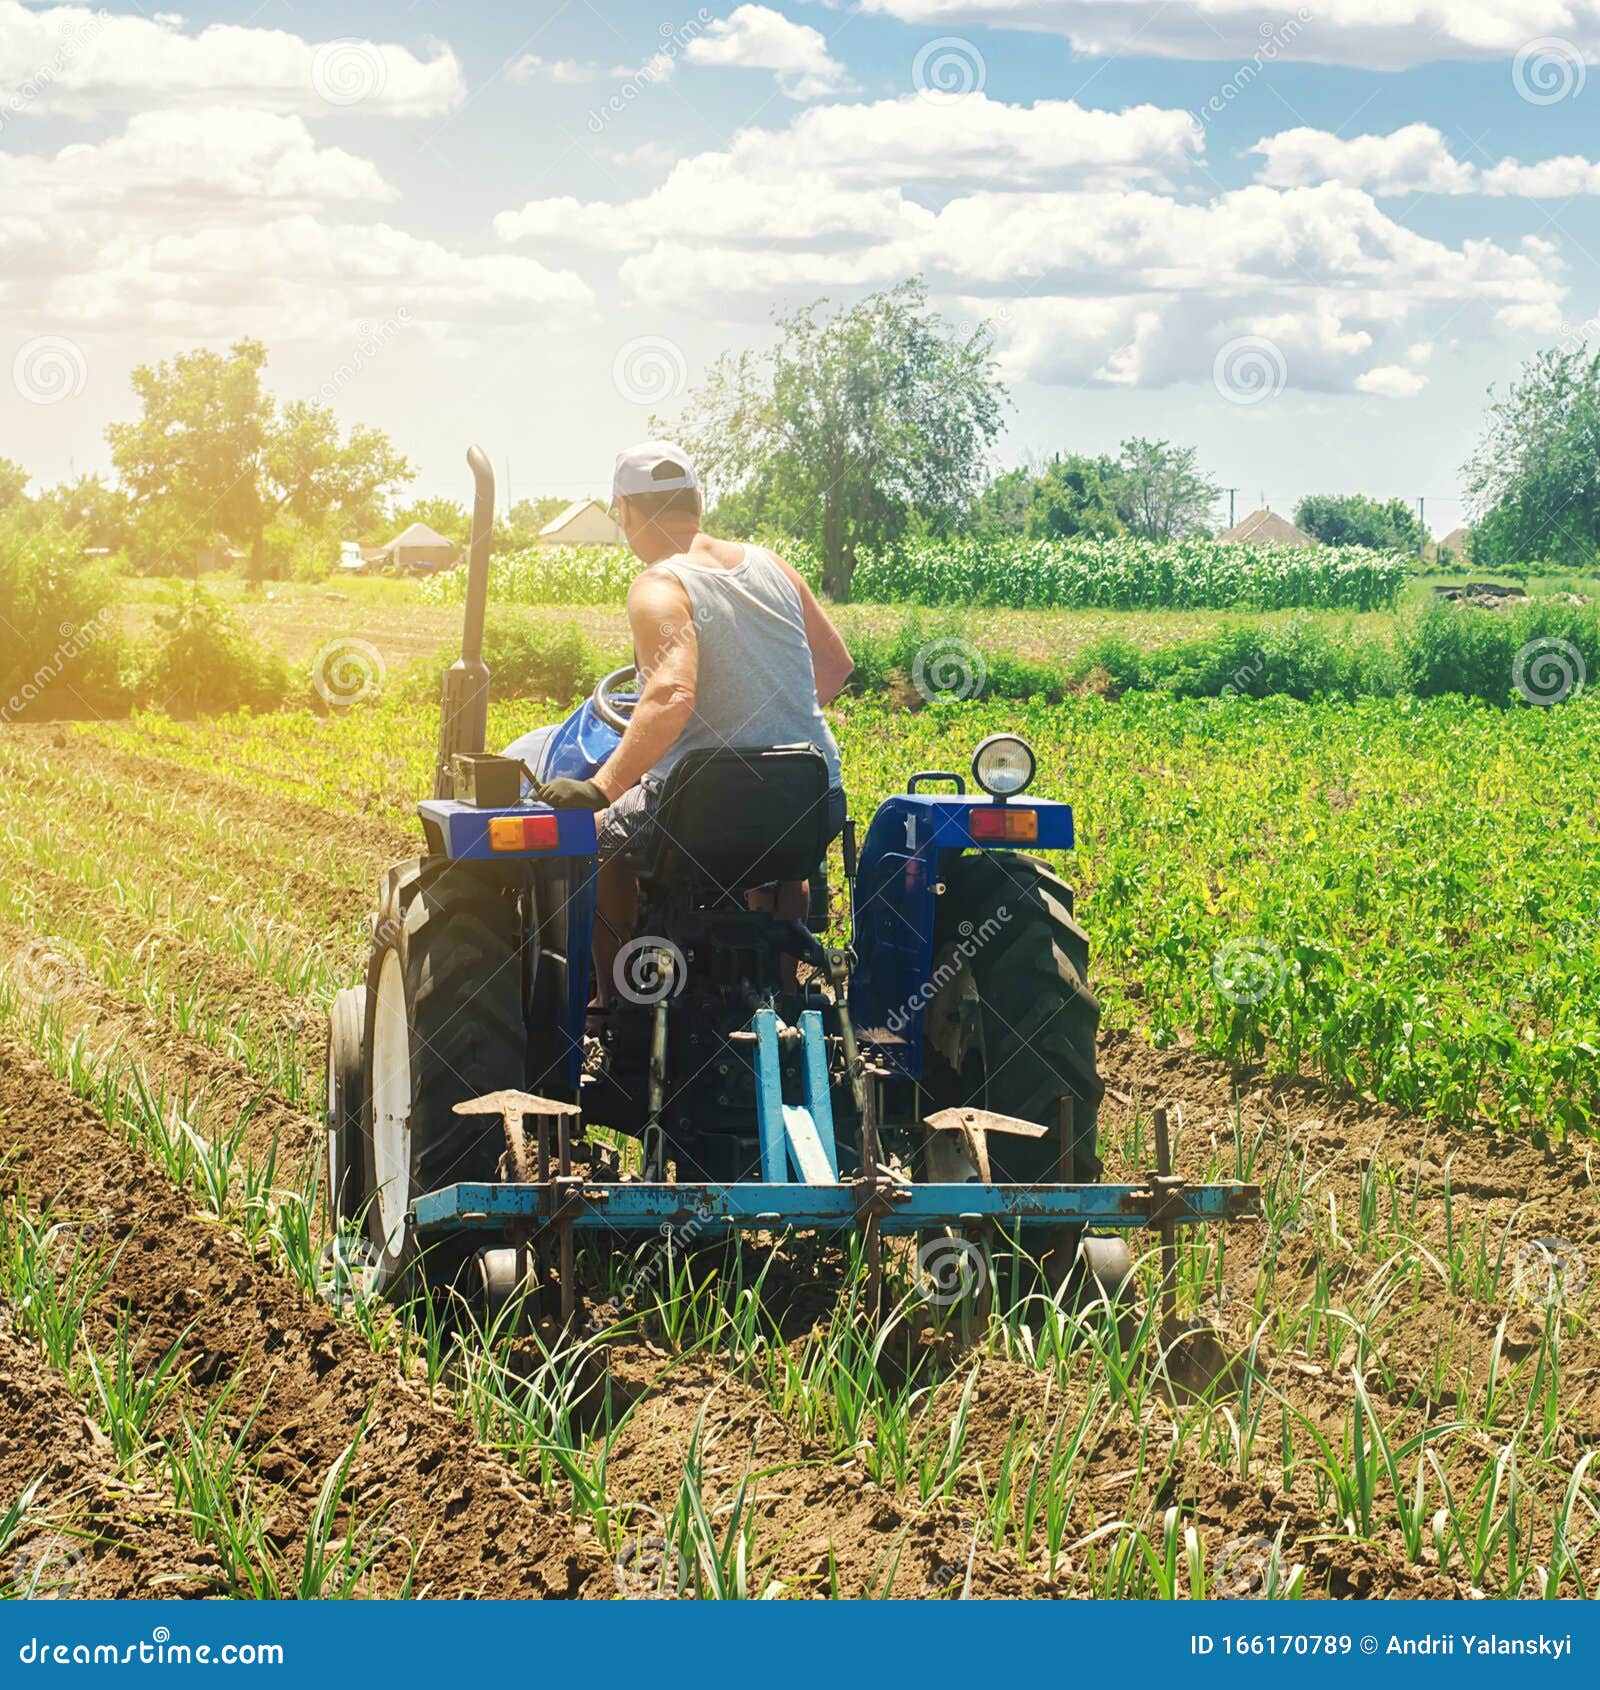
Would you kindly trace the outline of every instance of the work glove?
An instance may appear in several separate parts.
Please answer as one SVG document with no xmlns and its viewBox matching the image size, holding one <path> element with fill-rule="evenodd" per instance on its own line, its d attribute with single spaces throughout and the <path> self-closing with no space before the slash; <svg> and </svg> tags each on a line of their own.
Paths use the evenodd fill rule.
<svg viewBox="0 0 1600 1690">
<path fill-rule="evenodd" d="M 556 809 L 576 809 L 599 811 L 608 807 L 611 801 L 592 780 L 579 780 L 562 777 L 545 782 L 538 788 L 538 797 L 544 803 Z"/>
</svg>

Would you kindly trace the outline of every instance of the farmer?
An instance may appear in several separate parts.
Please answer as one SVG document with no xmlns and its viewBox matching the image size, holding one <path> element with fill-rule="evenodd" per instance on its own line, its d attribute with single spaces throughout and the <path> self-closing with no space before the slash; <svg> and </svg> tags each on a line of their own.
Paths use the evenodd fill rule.
<svg viewBox="0 0 1600 1690">
<path fill-rule="evenodd" d="M 619 454 L 613 476 L 613 510 L 632 551 L 644 564 L 628 591 L 628 612 L 641 690 L 622 742 L 590 780 L 552 779 L 540 789 L 544 801 L 558 808 L 589 808 L 597 812 L 599 855 L 595 957 L 597 980 L 607 998 L 619 946 L 633 930 L 638 903 L 634 875 L 617 855 L 650 826 L 663 781 L 686 753 L 705 748 L 813 744 L 828 762 L 828 837 L 837 836 L 846 817 L 839 750 L 820 708 L 838 695 L 854 666 L 846 645 L 798 571 L 768 549 L 712 537 L 703 531 L 700 483 L 687 454 L 671 442 L 647 441 Z M 804 916 L 807 900 L 806 882 L 784 882 L 773 906 L 781 916 Z"/>
</svg>

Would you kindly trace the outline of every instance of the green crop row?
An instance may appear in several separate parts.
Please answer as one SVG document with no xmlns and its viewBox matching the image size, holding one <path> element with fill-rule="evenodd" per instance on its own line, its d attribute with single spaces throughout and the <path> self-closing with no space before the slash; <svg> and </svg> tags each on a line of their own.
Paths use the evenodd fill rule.
<svg viewBox="0 0 1600 1690">
<path fill-rule="evenodd" d="M 1143 1026 L 1158 1042 L 1192 1041 L 1222 1057 L 1309 1069 L 1409 1109 L 1553 1136 L 1592 1130 L 1600 1109 L 1600 762 L 1592 755 L 1598 707 L 1585 695 L 1548 709 L 1505 710 L 1458 699 L 1176 699 L 1157 692 L 1108 700 L 937 702 L 918 712 L 887 710 L 877 699 L 849 699 L 834 711 L 854 812 L 862 821 L 917 768 L 958 767 L 966 748 L 1002 728 L 1025 732 L 1039 755 L 1038 791 L 1076 805 L 1080 844 L 1069 866 L 1094 943 L 1098 981 L 1114 1020 Z M 232 717 L 200 726 L 142 717 L 89 730 L 107 743 L 202 770 L 248 767 L 251 783 L 304 803 L 405 823 L 431 776 L 436 710 L 396 698 L 321 718 L 306 713 Z M 490 743 L 502 744 L 552 714 L 550 707 L 509 699 L 491 705 Z"/>
<path fill-rule="evenodd" d="M 861 559 L 854 578 L 853 595 L 864 601 L 991 605 L 1015 608 L 1241 608 L 1256 609 L 1317 608 L 1365 611 L 1392 607 L 1409 574 L 1408 558 L 1363 549 L 1258 545 L 1199 538 L 1157 544 L 1126 536 L 1109 539 L 1011 541 L 959 538 L 924 543 Z"/>
<path fill-rule="evenodd" d="M 1272 546 L 1191 539 L 1160 544 L 1124 537 L 1106 540 L 1037 541 L 955 538 L 908 545 L 859 558 L 851 592 L 857 602 L 981 605 L 1016 608 L 1335 609 L 1366 611 L 1392 607 L 1408 577 L 1410 559 L 1358 548 Z M 622 603 L 639 563 L 621 547 L 532 547 L 497 560 L 491 568 L 490 596 L 497 600 L 538 604 L 605 605 Z M 421 595 L 432 604 L 458 604 L 465 598 L 465 571 L 459 568 L 425 582 Z M 806 545 L 797 541 L 783 546 L 784 555 L 812 581 L 820 579 L 820 562 Z"/>
</svg>

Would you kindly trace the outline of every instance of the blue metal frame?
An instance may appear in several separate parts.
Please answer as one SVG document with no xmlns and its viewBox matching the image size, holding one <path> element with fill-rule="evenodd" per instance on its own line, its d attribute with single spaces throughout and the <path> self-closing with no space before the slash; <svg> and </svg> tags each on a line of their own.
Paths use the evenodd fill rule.
<svg viewBox="0 0 1600 1690">
<path fill-rule="evenodd" d="M 516 1222 L 538 1229 L 555 1223 L 555 1209 L 570 1204 L 570 1222 L 578 1230 L 650 1228 L 696 1221 L 699 1226 L 839 1230 L 856 1225 L 857 1188 L 851 1183 L 825 1184 L 748 1182 L 731 1184 L 577 1183 L 574 1203 L 553 1185 L 461 1183 L 416 1198 L 411 1207 L 418 1229 L 485 1230 Z M 927 1184 L 903 1186 L 904 1198 L 880 1224 L 884 1233 L 907 1233 L 930 1227 L 972 1225 L 994 1220 L 1026 1226 L 1071 1224 L 1135 1230 L 1150 1225 L 1152 1194 L 1147 1187 L 1124 1185 Z M 1178 1225 L 1225 1221 L 1257 1212 L 1253 1187 L 1219 1184 L 1180 1187 L 1170 1198 L 1164 1217 Z"/>
<path fill-rule="evenodd" d="M 755 1012 L 751 1025 L 756 1037 L 755 1068 L 756 1112 L 764 1182 L 775 1184 L 789 1181 L 791 1161 L 796 1174 L 803 1176 L 805 1171 L 796 1143 L 798 1134 L 814 1141 L 834 1181 L 838 1179 L 838 1163 L 822 1016 L 818 1010 L 804 1011 L 800 1019 L 802 1104 L 788 1104 L 783 1097 L 779 1025 L 775 1011 L 767 1006 Z"/>
<path fill-rule="evenodd" d="M 862 1042 L 892 1071 L 916 1080 L 921 1072 L 923 1018 L 932 972 L 940 852 L 950 850 L 1071 849 L 1075 838 L 1072 806 L 1026 794 L 1009 802 L 1012 808 L 1034 811 L 1038 819 L 1038 837 L 1031 842 L 974 841 L 971 830 L 971 813 L 1000 807 L 986 796 L 918 793 L 888 797 L 873 817 L 861 850 L 854 896 L 854 945 L 857 961 L 851 980 L 849 1008 Z"/>
</svg>

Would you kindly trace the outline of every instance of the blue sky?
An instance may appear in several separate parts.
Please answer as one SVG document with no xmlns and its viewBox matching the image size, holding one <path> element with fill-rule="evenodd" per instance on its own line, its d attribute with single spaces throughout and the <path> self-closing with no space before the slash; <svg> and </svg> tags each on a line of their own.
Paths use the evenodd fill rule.
<svg viewBox="0 0 1600 1690">
<path fill-rule="evenodd" d="M 388 430 L 417 465 L 419 491 L 459 491 L 466 441 L 482 440 L 517 494 L 603 491 L 611 454 L 657 412 L 671 417 L 719 351 L 764 344 L 774 309 L 859 294 L 916 270 L 954 322 L 992 321 L 1013 402 L 998 459 L 1109 448 L 1134 431 L 1191 442 L 1244 509 L 1332 489 L 1426 498 L 1437 533 L 1461 520 L 1459 469 L 1477 437 L 1490 383 L 1504 384 L 1538 346 L 1577 344 L 1600 303 L 1599 7 L 1546 0 L 1499 6 L 1426 0 L 1321 0 L 1316 6 L 1160 5 L 1138 0 L 853 0 L 847 4 L 484 4 L 195 6 L 177 14 L 0 2 L 0 370 L 0 454 L 23 459 L 43 482 L 105 464 L 104 425 L 129 411 L 132 364 L 252 332 L 270 345 L 274 385 Z"/>
</svg>

